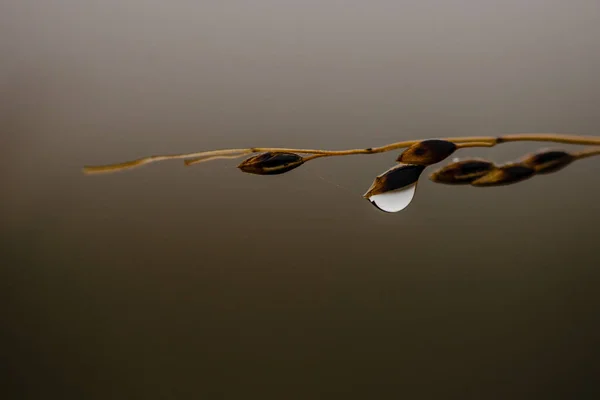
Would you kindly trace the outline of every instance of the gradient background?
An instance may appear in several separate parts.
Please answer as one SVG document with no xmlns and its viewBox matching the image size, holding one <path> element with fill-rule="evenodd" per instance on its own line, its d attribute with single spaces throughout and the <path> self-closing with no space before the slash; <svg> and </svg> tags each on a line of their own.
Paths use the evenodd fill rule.
<svg viewBox="0 0 600 400">
<path fill-rule="evenodd" d="M 406 139 L 529 132 L 600 133 L 600 3 L 596 1 L 446 1 L 312 1 L 4 0 L 0 6 L 0 215 L 1 373 L 3 398 L 149 399 L 486 398 L 598 398 L 600 268 L 600 159 L 583 160 L 558 173 L 504 188 L 447 187 L 423 179 L 415 201 L 404 213 L 381 213 L 361 197 L 376 176 L 392 165 L 397 153 L 317 160 L 285 175 L 265 177 L 242 174 L 235 167 L 239 160 L 221 160 L 185 169 L 180 161 L 167 162 L 113 175 L 83 176 L 82 165 L 118 162 L 147 155 L 246 146 L 276 146 L 340 149 L 375 146 Z M 504 162 L 541 147 L 533 142 L 460 152 Z"/>
</svg>

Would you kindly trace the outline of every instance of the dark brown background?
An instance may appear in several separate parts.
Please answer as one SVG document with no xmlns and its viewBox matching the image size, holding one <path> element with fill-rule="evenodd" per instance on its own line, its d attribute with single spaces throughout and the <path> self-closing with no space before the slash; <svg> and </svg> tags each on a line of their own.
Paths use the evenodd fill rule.
<svg viewBox="0 0 600 400">
<path fill-rule="evenodd" d="M 324 399 L 337 398 L 597 398 L 598 392 L 600 182 L 600 159 L 584 160 L 558 173 L 509 187 L 488 189 L 446 187 L 423 180 L 414 203 L 401 214 L 382 214 L 361 197 L 375 176 L 392 165 L 397 153 L 318 160 L 283 176 L 264 177 L 241 174 L 228 159 L 184 169 L 180 161 L 158 164 L 124 173 L 86 177 L 80 166 L 121 161 L 144 155 L 249 146 L 296 146 L 318 148 L 369 147 L 406 139 L 529 132 L 556 132 L 592 135 L 600 133 L 600 4 L 596 1 L 273 1 L 7 0 L 0 7 L 1 255 L 2 389 L 11 398 L 145 399 L 232 398 Z M 529 142 L 460 153 L 507 161 L 539 147 Z"/>
</svg>

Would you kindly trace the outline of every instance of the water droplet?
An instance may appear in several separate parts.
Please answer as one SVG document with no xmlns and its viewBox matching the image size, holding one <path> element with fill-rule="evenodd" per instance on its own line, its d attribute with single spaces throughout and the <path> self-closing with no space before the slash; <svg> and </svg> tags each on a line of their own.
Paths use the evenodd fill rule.
<svg viewBox="0 0 600 400">
<path fill-rule="evenodd" d="M 369 197 L 369 201 L 375 206 L 382 211 L 391 213 L 394 212 L 398 212 L 406 208 L 411 202 L 416 191 L 416 182 L 415 184 L 399 189 L 386 192 Z"/>
</svg>

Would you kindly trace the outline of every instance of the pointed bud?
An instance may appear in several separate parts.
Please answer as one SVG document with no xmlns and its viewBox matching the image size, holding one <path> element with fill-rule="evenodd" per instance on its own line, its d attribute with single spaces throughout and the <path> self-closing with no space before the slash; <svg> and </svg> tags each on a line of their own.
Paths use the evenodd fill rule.
<svg viewBox="0 0 600 400">
<path fill-rule="evenodd" d="M 275 175 L 287 172 L 298 167 L 304 163 L 304 159 L 299 155 L 294 153 L 272 152 L 268 152 L 255 156 L 251 157 L 245 160 L 237 167 L 244 172 L 261 175 Z"/>
<path fill-rule="evenodd" d="M 506 185 L 516 183 L 527 179 L 533 176 L 535 173 L 534 169 L 523 164 L 517 163 L 519 164 L 508 164 L 498 167 L 487 174 L 473 181 L 470 185 L 481 187 Z"/>
<path fill-rule="evenodd" d="M 397 212 L 407 207 L 410 203 L 415 193 L 418 180 L 425 167 L 421 165 L 413 165 L 401 164 L 391 168 L 382 174 L 376 177 L 373 183 L 369 189 L 364 195 L 371 203 L 379 209 L 385 212 Z"/>
<path fill-rule="evenodd" d="M 425 140 L 408 147 L 395 161 L 407 164 L 426 165 L 434 164 L 443 160 L 455 152 L 457 148 L 456 144 L 444 140 L 433 139 L 429 140 Z"/>
<path fill-rule="evenodd" d="M 468 184 L 494 170 L 496 167 L 493 163 L 482 159 L 468 159 L 464 160 L 456 161 L 431 174 L 430 178 L 433 182 L 447 184 Z"/>
<path fill-rule="evenodd" d="M 556 150 L 544 150 L 537 153 L 526 156 L 521 162 L 529 167 L 534 168 L 537 174 L 545 174 L 555 172 L 567 166 L 575 160 L 574 156 L 564 151 Z"/>
</svg>

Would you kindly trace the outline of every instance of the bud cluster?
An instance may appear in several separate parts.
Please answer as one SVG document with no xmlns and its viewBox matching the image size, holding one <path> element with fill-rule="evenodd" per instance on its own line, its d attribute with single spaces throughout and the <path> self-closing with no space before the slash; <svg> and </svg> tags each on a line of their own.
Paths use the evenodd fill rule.
<svg viewBox="0 0 600 400">
<path fill-rule="evenodd" d="M 558 171 L 570 164 L 577 158 L 573 155 L 562 150 L 543 150 L 536 153 L 530 154 L 517 161 L 498 166 L 491 162 L 480 159 L 467 159 L 454 162 L 431 174 L 430 179 L 435 182 L 446 184 L 468 184 L 479 187 L 508 185 L 528 179 L 538 174 L 547 174 Z"/>
</svg>

